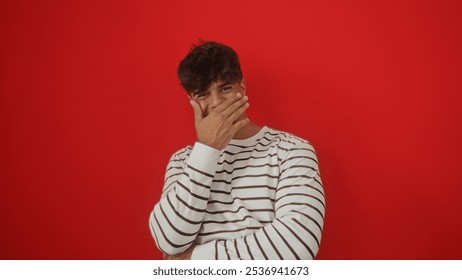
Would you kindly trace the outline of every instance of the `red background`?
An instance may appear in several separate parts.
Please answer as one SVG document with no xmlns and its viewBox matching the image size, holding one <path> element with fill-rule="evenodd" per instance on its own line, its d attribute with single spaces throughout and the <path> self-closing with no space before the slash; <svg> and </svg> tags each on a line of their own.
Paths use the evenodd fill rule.
<svg viewBox="0 0 462 280">
<path fill-rule="evenodd" d="M 259 124 L 290 132 L 310 140 L 317 150 L 327 201 L 325 228 L 318 259 L 462 259 L 461 146 L 462 71 L 461 6 L 459 1 L 284 1 L 187 1 L 28 1 L 9 0 L 0 3 L 0 122 L 1 126 L 0 215 L 0 259 L 153 259 L 161 257 L 149 232 L 148 216 L 161 191 L 165 166 L 172 153 L 195 140 L 192 112 L 176 77 L 176 67 L 191 45 L 199 38 L 219 41 L 230 45 L 239 53 L 250 99 L 249 116 Z"/>
</svg>

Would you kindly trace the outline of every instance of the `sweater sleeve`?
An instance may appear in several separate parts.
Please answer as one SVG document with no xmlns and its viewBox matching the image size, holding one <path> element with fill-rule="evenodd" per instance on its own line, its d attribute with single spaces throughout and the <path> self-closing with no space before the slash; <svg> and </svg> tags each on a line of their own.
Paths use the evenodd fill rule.
<svg viewBox="0 0 462 280">
<path fill-rule="evenodd" d="M 163 252 L 170 255 L 175 255 L 181 253 L 187 249 L 195 239 L 198 232 L 202 224 L 208 199 L 210 195 L 210 189 L 215 172 L 218 159 L 220 155 L 220 151 L 197 142 L 196 142 L 187 160 L 184 163 L 176 154 L 172 156 L 168 164 L 165 179 L 163 191 L 160 201 L 155 205 L 149 219 L 150 229 L 157 246 Z"/>
<path fill-rule="evenodd" d="M 304 141 L 300 141 L 287 149 L 280 147 L 283 152 L 280 161 L 280 175 L 275 197 L 275 219 L 270 223 L 248 235 L 233 240 L 214 240 L 195 247 L 193 252 L 192 259 L 314 259 L 319 249 L 323 225 L 325 209 L 325 199 L 316 154 L 312 145 Z"/>
</svg>

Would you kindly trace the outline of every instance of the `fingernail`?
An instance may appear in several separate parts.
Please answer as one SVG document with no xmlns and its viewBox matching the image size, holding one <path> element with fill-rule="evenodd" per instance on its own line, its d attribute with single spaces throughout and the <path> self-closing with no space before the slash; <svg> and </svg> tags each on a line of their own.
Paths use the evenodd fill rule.
<svg viewBox="0 0 462 280">
<path fill-rule="evenodd" d="M 190 100 L 190 105 L 193 106 L 194 106 L 194 101 Z"/>
<path fill-rule="evenodd" d="M 245 95 L 243 98 L 244 101 L 247 101 L 248 99 L 247 95 L 246 97 Z"/>
<path fill-rule="evenodd" d="M 242 96 L 241 93 L 237 93 L 237 97 L 240 98 Z"/>
</svg>

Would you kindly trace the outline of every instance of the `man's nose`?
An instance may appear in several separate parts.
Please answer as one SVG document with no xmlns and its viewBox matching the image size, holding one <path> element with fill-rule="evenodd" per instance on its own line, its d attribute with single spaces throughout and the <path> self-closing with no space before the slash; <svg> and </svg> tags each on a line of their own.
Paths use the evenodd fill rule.
<svg viewBox="0 0 462 280">
<path fill-rule="evenodd" d="M 224 96 L 222 95 L 217 92 L 212 92 L 210 98 L 211 96 L 211 107 L 214 108 L 220 104 L 224 100 Z"/>
</svg>

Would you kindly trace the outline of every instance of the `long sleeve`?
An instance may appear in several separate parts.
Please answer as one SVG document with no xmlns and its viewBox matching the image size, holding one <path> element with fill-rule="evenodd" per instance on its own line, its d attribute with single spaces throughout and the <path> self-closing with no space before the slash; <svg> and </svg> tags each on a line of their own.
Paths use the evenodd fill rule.
<svg viewBox="0 0 462 280">
<path fill-rule="evenodd" d="M 312 145 L 304 141 L 297 141 L 292 147 L 286 148 L 279 147 L 281 151 L 279 180 L 275 197 L 275 219 L 270 223 L 252 233 L 237 239 L 221 240 L 214 240 L 195 247 L 192 257 L 194 259 L 312 259 L 316 256 L 320 243 L 325 211 L 325 199 L 316 154 Z"/>
<path fill-rule="evenodd" d="M 176 255 L 186 250 L 195 239 L 198 232 L 201 227 L 210 194 L 210 189 L 215 172 L 217 162 L 220 155 L 220 151 L 196 142 L 189 156 L 186 161 L 181 160 L 176 154 L 172 156 L 168 164 L 165 179 L 163 191 L 160 201 L 155 205 L 149 219 L 150 229 L 158 248 L 163 252 L 170 255 Z"/>
</svg>

